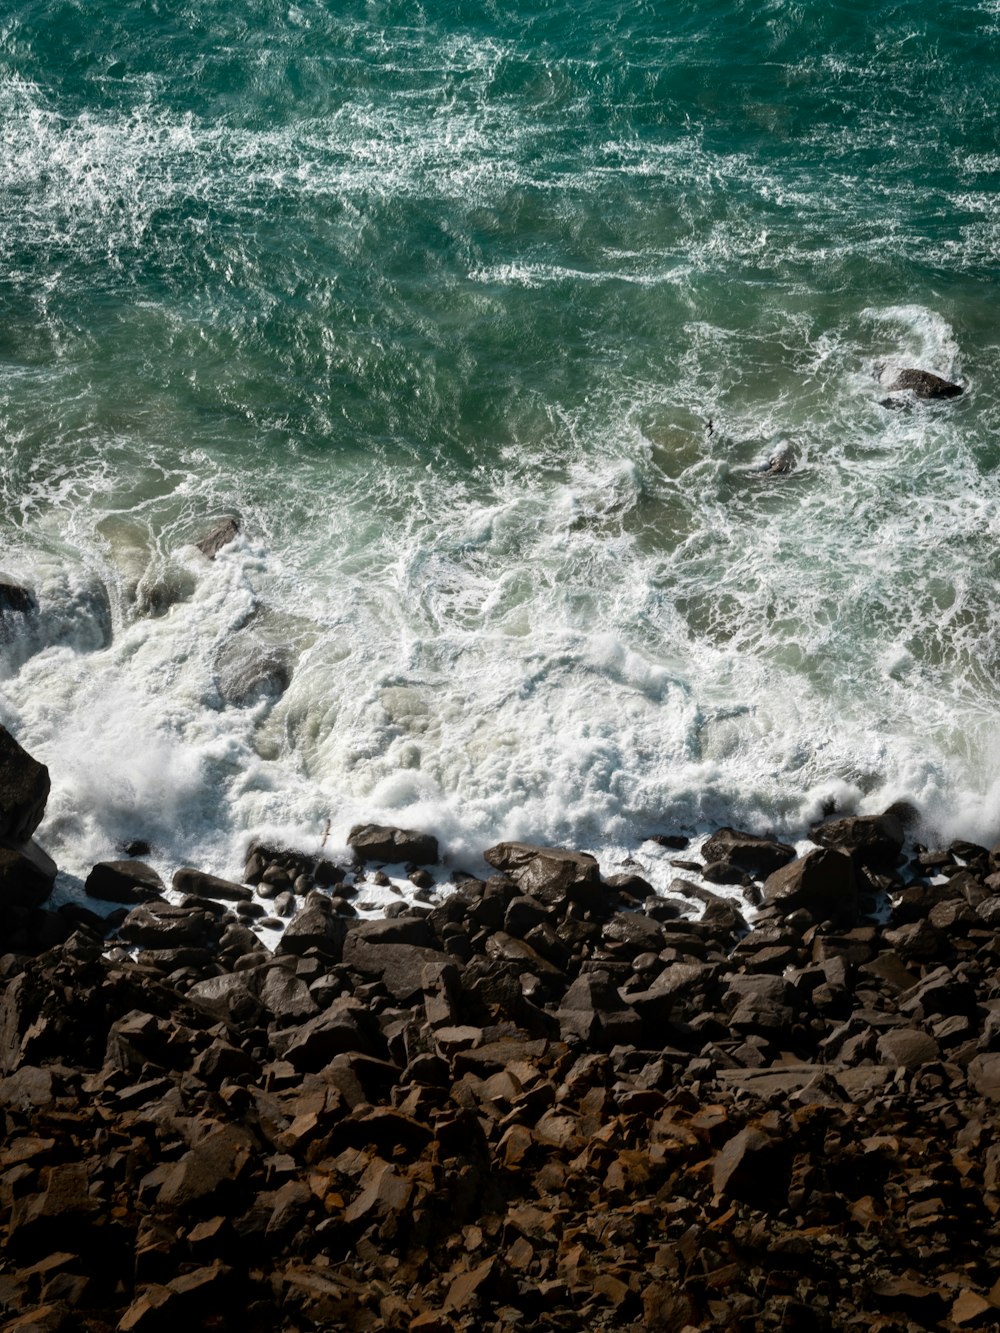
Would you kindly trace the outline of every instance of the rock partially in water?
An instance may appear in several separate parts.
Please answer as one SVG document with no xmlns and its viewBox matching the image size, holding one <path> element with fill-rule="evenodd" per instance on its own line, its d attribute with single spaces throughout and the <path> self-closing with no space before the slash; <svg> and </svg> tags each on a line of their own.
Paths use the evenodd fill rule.
<svg viewBox="0 0 1000 1333">
<path fill-rule="evenodd" d="M 26 587 L 10 580 L 6 576 L 0 575 L 0 614 L 7 612 L 13 612 L 21 614 L 27 614 L 37 608 L 37 602 L 33 593 Z"/>
<path fill-rule="evenodd" d="M 361 861 L 379 861 L 385 863 L 405 862 L 420 865 L 436 865 L 439 859 L 437 839 L 431 835 L 415 831 L 383 826 L 365 824 L 352 827 L 348 836 L 348 843 Z"/>
<path fill-rule="evenodd" d="M 911 391 L 915 397 L 926 399 L 944 399 L 956 397 L 964 392 L 963 387 L 927 371 L 913 368 L 908 368 L 899 372 L 888 388 L 889 393 Z"/>
<path fill-rule="evenodd" d="M 6 729 L 0 726 L 0 838 L 16 845 L 26 842 L 32 835 L 42 819 L 50 789 L 50 781 L 48 769 L 29 755 Z"/>
<path fill-rule="evenodd" d="M 234 517 L 228 517 L 216 528 L 195 543 L 199 550 L 210 560 L 214 560 L 221 549 L 226 545 L 230 543 L 239 535 L 240 529 L 239 521 Z"/>
<path fill-rule="evenodd" d="M 247 706 L 266 696 L 280 697 L 290 685 L 293 670 L 291 656 L 288 650 L 270 643 L 250 628 L 232 636 L 219 651 L 215 663 L 220 694 L 227 703 L 240 707 Z"/>
<path fill-rule="evenodd" d="M 165 887 L 160 877 L 152 867 L 138 860 L 99 863 L 93 867 L 85 883 L 85 891 L 89 897 L 104 901 L 126 904 L 137 904 L 162 897 Z"/>
</svg>

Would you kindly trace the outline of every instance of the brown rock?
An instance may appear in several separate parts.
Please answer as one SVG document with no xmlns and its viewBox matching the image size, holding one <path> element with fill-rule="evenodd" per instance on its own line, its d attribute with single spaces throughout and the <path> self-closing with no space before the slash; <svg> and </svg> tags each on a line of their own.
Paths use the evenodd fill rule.
<svg viewBox="0 0 1000 1333">
<path fill-rule="evenodd" d="M 210 560 L 214 560 L 219 552 L 225 545 L 230 543 L 239 535 L 240 527 L 238 520 L 233 517 L 229 517 L 207 535 L 195 543 L 199 550 Z"/>
<path fill-rule="evenodd" d="M 175 872 L 172 882 L 173 889 L 184 894 L 212 899 L 221 899 L 229 901 L 250 901 L 253 896 L 252 890 L 244 885 L 234 883 L 192 868 L 182 868 Z"/>
<path fill-rule="evenodd" d="M 173 1208 L 182 1209 L 211 1200 L 223 1186 L 236 1180 L 250 1159 L 254 1144 L 248 1130 L 232 1125 L 223 1125 L 189 1150 L 168 1172 L 159 1193 L 159 1204 Z"/>
<path fill-rule="evenodd" d="M 771 838 L 743 832 L 729 827 L 725 827 L 718 830 L 702 847 L 701 854 L 705 863 L 723 862 L 735 866 L 751 875 L 769 875 L 795 857 L 795 848 Z"/>
<path fill-rule="evenodd" d="M 877 1047 L 880 1058 L 887 1064 L 913 1069 L 923 1064 L 932 1062 L 940 1059 L 940 1050 L 936 1041 L 927 1034 L 917 1029 L 909 1028 L 889 1030 L 879 1038 Z"/>
</svg>

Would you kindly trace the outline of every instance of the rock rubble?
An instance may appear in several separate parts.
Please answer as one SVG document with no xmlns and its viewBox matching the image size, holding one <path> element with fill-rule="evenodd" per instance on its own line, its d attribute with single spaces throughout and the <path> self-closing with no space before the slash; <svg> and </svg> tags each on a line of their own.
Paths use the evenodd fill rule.
<svg viewBox="0 0 1000 1333">
<path fill-rule="evenodd" d="M 14 925 L 0 967 L 0 1326 L 6 1330 L 169 1330 L 183 1320 L 200 1328 L 397 1331 L 526 1330 L 978 1329 L 1000 1324 L 1000 1155 L 995 1132 L 1000 1086 L 1000 851 L 962 843 L 905 854 L 897 817 L 828 821 L 809 854 L 735 830 L 720 830 L 702 855 L 747 877 L 763 904 L 748 923 L 733 901 L 691 883 L 659 899 L 637 874 L 604 879 L 592 856 L 514 842 L 488 849 L 489 878 L 457 877 L 456 888 L 377 919 L 360 919 L 351 901 L 371 874 L 372 842 L 427 850 L 416 834 L 377 829 L 351 871 L 328 860 L 256 844 L 240 886 L 185 867 L 173 879 L 173 901 L 118 862 L 114 884 L 142 892 L 105 921 L 3 898 Z M 250 885 L 291 913 L 274 953 L 254 934 Z"/>
</svg>

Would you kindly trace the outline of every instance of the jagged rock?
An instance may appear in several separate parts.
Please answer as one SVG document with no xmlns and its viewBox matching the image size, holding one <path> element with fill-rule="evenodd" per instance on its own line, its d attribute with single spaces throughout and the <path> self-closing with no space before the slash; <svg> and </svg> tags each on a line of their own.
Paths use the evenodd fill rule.
<svg viewBox="0 0 1000 1333">
<path fill-rule="evenodd" d="M 348 836 L 348 844 L 361 861 L 380 861 L 386 863 L 404 862 L 419 865 L 431 865 L 439 863 L 438 841 L 432 835 L 391 827 L 366 824 L 352 827 Z"/>
<path fill-rule="evenodd" d="M 591 972 L 582 975 L 568 988 L 563 998 L 557 1015 L 563 1040 L 581 1040 L 600 1049 L 609 1049 L 618 1044 L 637 1041 L 641 1033 L 641 1019 L 634 1009 L 622 1000 L 607 974 L 602 972 Z"/>
<path fill-rule="evenodd" d="M 334 914 L 328 907 L 322 907 L 317 903 L 310 903 L 301 909 L 289 922 L 276 948 L 276 953 L 301 955 L 314 948 L 334 962 L 340 961 L 348 926 L 343 918 Z"/>
<path fill-rule="evenodd" d="M 778 1155 L 777 1146 L 772 1138 L 759 1128 L 748 1126 L 727 1141 L 713 1162 L 712 1181 L 716 1195 L 725 1195 L 759 1208 L 764 1203 L 781 1190 L 781 1178 L 776 1169 Z"/>
<path fill-rule="evenodd" d="M 214 560 L 219 552 L 225 545 L 230 543 L 239 535 L 240 527 L 238 520 L 233 517 L 229 517 L 204 537 L 195 543 L 199 550 L 210 560 Z"/>
<path fill-rule="evenodd" d="M 886 390 L 891 393 L 908 390 L 913 392 L 916 397 L 930 399 L 951 398 L 964 393 L 963 387 L 924 370 L 908 368 L 899 372 Z"/>
<path fill-rule="evenodd" d="M 940 1059 L 940 1049 L 936 1041 L 925 1032 L 914 1028 L 901 1028 L 888 1031 L 879 1038 L 877 1045 L 878 1053 L 882 1061 L 891 1065 L 914 1069 L 921 1065 Z"/>
<path fill-rule="evenodd" d="M 858 903 L 857 885 L 853 865 L 849 857 L 839 850 L 825 849 L 809 853 L 772 873 L 763 884 L 764 904 L 778 906 L 786 914 L 803 907 L 817 919 L 829 918 L 852 921 L 857 917 Z"/>
<path fill-rule="evenodd" d="M 794 858 L 796 854 L 794 847 L 782 843 L 772 838 L 743 832 L 729 827 L 724 827 L 716 832 L 702 847 L 701 854 L 706 864 L 721 862 L 736 866 L 750 875 L 769 875 Z"/>
<path fill-rule="evenodd" d="M 253 1139 L 247 1130 L 237 1125 L 221 1125 L 188 1151 L 167 1173 L 159 1192 L 159 1202 L 164 1206 L 175 1209 L 187 1209 L 193 1205 L 211 1202 L 221 1187 L 235 1180 L 249 1163 L 254 1150 Z"/>
<path fill-rule="evenodd" d="M 27 908 L 37 907 L 46 900 L 51 892 L 57 871 L 56 865 L 37 843 L 32 840 L 18 846 L 0 842 L 0 905 Z"/>
<path fill-rule="evenodd" d="M 211 914 L 191 907 L 176 906 L 165 902 L 159 902 L 154 905 L 141 905 L 133 909 L 119 928 L 121 937 L 131 943 L 146 948 L 177 948 L 185 945 L 202 946 L 219 936 L 218 927 Z"/>
<path fill-rule="evenodd" d="M 602 900 L 599 864 L 591 855 L 568 850 L 521 843 L 500 843 L 484 852 L 484 859 L 493 867 L 509 874 L 522 894 L 537 898 L 555 907 L 567 901 L 580 902 L 583 906 L 598 905 Z"/>
<path fill-rule="evenodd" d="M 30 756 L 4 727 L 0 726 L 0 839 L 12 846 L 19 846 L 29 840 L 43 817 L 50 789 L 49 769 Z"/>
<path fill-rule="evenodd" d="M 379 981 L 401 1003 L 413 1002 L 422 992 L 423 969 L 427 965 L 454 966 L 454 958 L 441 950 L 402 943 L 378 943 L 353 929 L 346 934 L 342 956 L 344 965 L 362 977 Z"/>
<path fill-rule="evenodd" d="M 99 863 L 93 867 L 85 883 L 85 891 L 88 896 L 98 900 L 124 904 L 137 904 L 162 897 L 166 886 L 155 870 L 143 862 L 135 860 L 124 861 Z"/>
<path fill-rule="evenodd" d="M 904 842 L 905 830 L 900 819 L 891 812 L 876 816 L 853 816 L 829 821 L 813 829 L 811 839 L 820 846 L 844 851 L 856 865 L 878 868 L 883 866 L 894 867 Z"/>
<path fill-rule="evenodd" d="M 371 1018 L 366 1006 L 353 997 L 343 996 L 334 1000 L 328 1009 L 296 1027 L 275 1035 L 274 1045 L 279 1054 L 298 1071 L 316 1071 L 326 1066 L 334 1056 L 351 1051 L 371 1055 L 377 1054 L 373 1041 Z"/>
</svg>

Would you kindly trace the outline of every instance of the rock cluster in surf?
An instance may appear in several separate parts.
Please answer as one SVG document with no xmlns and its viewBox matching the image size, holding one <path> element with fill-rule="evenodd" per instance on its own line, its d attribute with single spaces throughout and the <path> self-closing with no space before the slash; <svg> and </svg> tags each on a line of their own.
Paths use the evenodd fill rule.
<svg viewBox="0 0 1000 1333">
<path fill-rule="evenodd" d="M 0 1305 L 7 1330 L 168 1330 L 182 1320 L 203 1329 L 487 1330 L 899 1329 L 995 1327 L 1000 1316 L 1000 1154 L 993 1135 L 1000 1089 L 1000 851 L 960 844 L 903 858 L 902 812 L 826 822 L 806 857 L 773 839 L 720 829 L 661 898 L 636 874 L 605 877 L 587 854 L 511 842 L 488 849 L 489 879 L 460 878 L 455 890 L 361 921 L 351 903 L 383 855 L 411 853 L 415 878 L 432 843 L 421 835 L 366 826 L 354 831 L 355 867 L 264 846 L 252 847 L 243 885 L 185 868 L 173 878 L 173 899 L 141 860 L 95 866 L 92 887 L 121 907 L 108 924 L 79 908 L 47 912 L 11 871 L 0 882 L 8 949 L 0 961 Z M 3 735 L 0 818 L 12 851 L 21 856 L 44 808 L 48 774 Z M 261 889 L 286 927 L 273 954 L 252 930 Z M 737 885 L 760 906 L 749 929 L 733 900 L 682 878 L 698 869 L 701 882 Z M 869 914 L 881 895 L 893 904 L 884 924 Z"/>
</svg>

